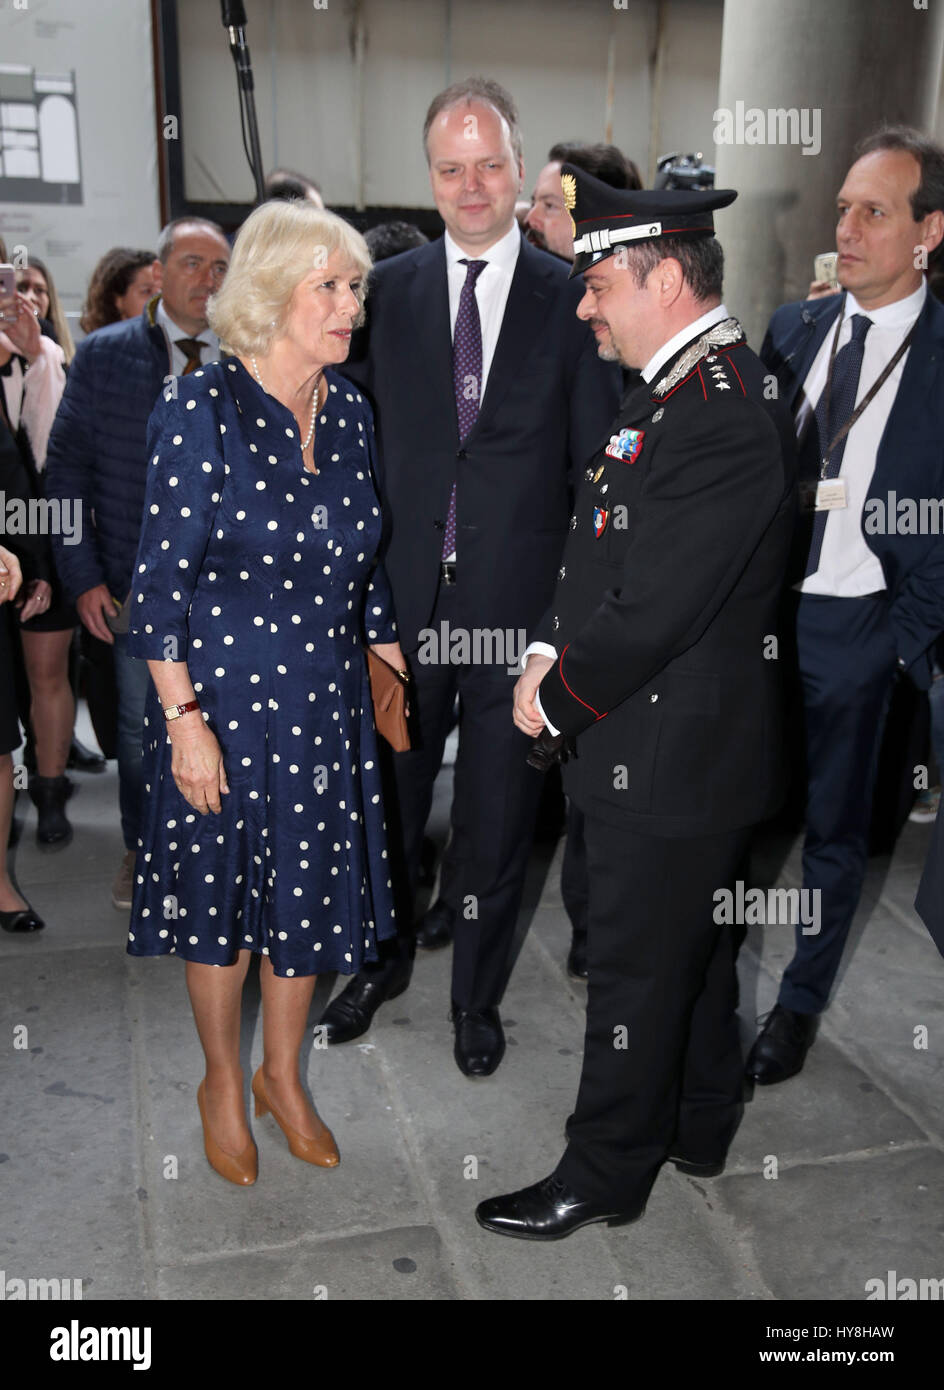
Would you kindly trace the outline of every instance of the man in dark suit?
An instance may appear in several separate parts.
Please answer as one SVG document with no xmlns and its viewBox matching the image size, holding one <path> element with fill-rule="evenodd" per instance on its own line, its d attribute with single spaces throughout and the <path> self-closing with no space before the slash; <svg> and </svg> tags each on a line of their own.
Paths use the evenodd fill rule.
<svg viewBox="0 0 944 1390">
<path fill-rule="evenodd" d="M 757 1083 L 772 1084 L 799 1073 L 835 979 L 865 875 L 875 769 L 893 682 L 907 675 L 920 690 L 930 687 L 932 645 L 944 627 L 944 547 L 939 502 L 944 496 L 944 308 L 928 294 L 923 267 L 944 236 L 944 151 L 915 131 L 897 127 L 863 141 L 838 195 L 837 268 L 843 295 L 784 306 L 772 318 L 761 356 L 779 378 L 782 398 L 793 411 L 800 443 L 801 507 L 788 616 L 795 639 L 806 756 L 806 828 L 803 855 L 803 886 L 818 909 L 819 932 L 796 930 L 796 952 L 783 977 L 777 1001 L 748 1058 L 748 1073 Z"/>
<path fill-rule="evenodd" d="M 154 268 L 163 288 L 139 316 L 100 328 L 78 346 L 48 444 L 45 479 L 45 496 L 79 504 L 84 522 L 79 542 L 70 546 L 61 535 L 53 535 L 55 562 L 62 584 L 89 633 L 113 647 L 118 698 L 118 759 L 120 807 L 125 853 L 112 887 L 112 902 L 118 910 L 130 910 L 143 790 L 142 761 L 144 707 L 150 680 L 146 663 L 128 655 L 126 623 L 115 623 L 116 613 L 129 597 L 143 511 L 147 466 L 146 425 L 162 385 L 170 375 L 184 375 L 219 357 L 219 341 L 206 324 L 206 299 L 222 284 L 230 250 L 220 227 L 203 219 L 183 218 L 171 222 L 161 231 Z"/>
<path fill-rule="evenodd" d="M 641 1214 L 663 1160 L 705 1177 L 720 1171 L 740 1117 L 743 1076 L 737 1029 L 733 923 L 718 894 L 734 893 L 736 873 L 754 825 L 776 808 L 780 790 L 778 663 L 768 658 L 794 517 L 794 452 L 788 415 L 764 394 L 764 369 L 721 301 L 723 262 L 710 211 L 734 200 L 733 191 L 617 191 L 565 164 L 561 183 L 576 222 L 574 274 L 582 274 L 585 294 L 577 313 L 592 324 L 601 355 L 641 369 L 642 381 L 623 401 L 610 437 L 585 470 L 553 604 L 537 631 L 516 690 L 515 721 L 547 756 L 576 744 L 564 768 L 565 790 L 583 813 L 589 869 L 588 1000 L 583 1069 L 565 1153 L 552 1175 L 526 1189 L 480 1203 L 476 1218 L 489 1231 L 530 1239 L 558 1239 L 593 1221 L 625 1222 Z"/>
<path fill-rule="evenodd" d="M 433 195 L 447 229 L 443 239 L 383 262 L 373 275 L 365 340 L 345 369 L 375 405 L 386 532 L 384 559 L 392 586 L 402 647 L 410 660 L 417 737 L 412 751 L 395 755 L 396 796 L 388 811 L 400 824 L 406 887 L 399 900 L 402 938 L 397 956 L 354 977 L 321 1019 L 331 1043 L 363 1034 L 380 1003 L 406 988 L 411 968 L 412 898 L 424 830 L 456 695 L 461 703 L 453 817 L 461 917 L 456 926 L 452 994 L 456 1062 L 466 1075 L 488 1076 L 502 1060 L 504 1039 L 497 1007 L 505 987 L 541 779 L 525 763 L 528 743 L 510 724 L 514 672 L 530 629 L 549 602 L 568 524 L 570 478 L 595 448 L 619 399 L 619 373 L 598 361 L 592 337 L 573 315 L 577 299 L 562 262 L 528 245 L 516 225 L 514 210 L 524 173 L 514 104 L 499 84 L 472 78 L 438 95 L 429 108 L 424 131 Z"/>
</svg>

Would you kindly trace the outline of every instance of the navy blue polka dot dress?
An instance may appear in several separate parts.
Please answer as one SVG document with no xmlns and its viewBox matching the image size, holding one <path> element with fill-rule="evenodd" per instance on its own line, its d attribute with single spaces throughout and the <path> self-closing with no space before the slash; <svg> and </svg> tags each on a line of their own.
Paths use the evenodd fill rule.
<svg viewBox="0 0 944 1390">
<path fill-rule="evenodd" d="M 377 955 L 377 941 L 395 934 L 391 880 L 364 643 L 394 641 L 396 632 L 386 573 L 373 565 L 382 527 L 372 475 L 372 421 L 368 404 L 350 383 L 326 369 L 327 398 L 314 435 L 316 475 L 304 470 L 296 419 L 232 357 L 179 379 L 159 400 L 148 424 L 148 485 L 132 595 L 129 652 L 139 658 L 186 661 L 204 716 L 220 742 L 230 793 L 221 797 L 222 813 L 201 816 L 180 796 L 171 773 L 171 744 L 154 687 L 149 691 L 144 728 L 145 811 L 138 851 L 128 950 L 133 955 L 175 954 L 203 964 L 232 965 L 240 948 L 268 955 L 277 976 L 290 977 L 335 970 L 351 974 Z"/>
</svg>

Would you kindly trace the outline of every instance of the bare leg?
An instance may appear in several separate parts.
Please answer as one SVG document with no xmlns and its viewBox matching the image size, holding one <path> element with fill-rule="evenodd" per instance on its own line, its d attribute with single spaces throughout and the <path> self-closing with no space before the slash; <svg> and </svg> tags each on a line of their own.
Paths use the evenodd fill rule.
<svg viewBox="0 0 944 1390">
<path fill-rule="evenodd" d="M 224 1151 L 233 1155 L 241 1153 L 251 1139 L 246 1115 L 242 1073 L 239 1058 L 241 997 L 251 952 L 242 949 L 235 965 L 220 967 L 186 961 L 186 977 L 197 1030 L 206 1058 L 205 1104 L 209 1126 L 217 1142 Z"/>
<path fill-rule="evenodd" d="M 0 755 L 0 911 L 15 911 L 29 906 L 14 888 L 8 876 L 7 863 L 7 848 L 14 803 L 13 762 L 11 753 Z"/>
<path fill-rule="evenodd" d="M 267 1095 L 287 1123 L 306 1138 L 319 1138 L 322 1132 L 301 1084 L 299 1073 L 299 1053 L 303 1042 L 316 976 L 281 978 L 276 976 L 268 956 L 263 956 L 260 967 L 260 978 L 263 1006 L 263 1041 L 264 1045 L 263 1078 Z"/>
<path fill-rule="evenodd" d="M 61 776 L 65 771 L 75 718 L 75 702 L 68 676 L 68 655 L 72 637 L 71 630 L 55 632 L 33 632 L 25 629 L 21 633 L 25 664 L 30 686 L 31 700 L 30 715 L 36 750 L 38 776 L 50 778 Z"/>
</svg>

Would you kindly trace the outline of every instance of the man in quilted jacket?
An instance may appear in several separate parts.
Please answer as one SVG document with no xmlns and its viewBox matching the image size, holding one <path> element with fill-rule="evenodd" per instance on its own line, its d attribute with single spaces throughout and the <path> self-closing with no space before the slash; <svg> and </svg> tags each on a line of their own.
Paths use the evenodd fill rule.
<svg viewBox="0 0 944 1390">
<path fill-rule="evenodd" d="M 147 664 L 128 656 L 125 615 L 121 611 L 130 593 L 144 498 L 147 462 L 145 426 L 164 380 L 194 371 L 219 357 L 219 341 L 207 326 L 206 300 L 221 284 L 231 254 L 222 229 L 210 221 L 188 218 L 169 222 L 160 235 L 154 269 L 162 290 L 138 317 L 99 329 L 79 345 L 50 438 L 46 466 L 46 497 L 71 501 L 82 521 L 76 537 L 53 537 L 55 559 L 62 582 L 90 633 L 114 646 L 118 701 L 118 759 L 120 804 L 125 853 L 111 892 L 115 908 L 130 910 L 142 790 L 141 769 L 143 717 L 148 678 Z"/>
</svg>

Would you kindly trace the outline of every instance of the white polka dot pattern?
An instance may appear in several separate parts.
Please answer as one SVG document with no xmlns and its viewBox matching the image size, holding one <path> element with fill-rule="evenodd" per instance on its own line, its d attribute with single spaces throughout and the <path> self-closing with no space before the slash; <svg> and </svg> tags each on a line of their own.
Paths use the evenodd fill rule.
<svg viewBox="0 0 944 1390">
<path fill-rule="evenodd" d="M 353 973 L 395 929 L 374 727 L 363 644 L 395 638 L 389 587 L 382 567 L 373 564 L 381 530 L 377 497 L 358 442 L 374 439 L 369 407 L 359 393 L 329 371 L 329 394 L 315 439 L 317 476 L 304 472 L 293 416 L 232 359 L 178 380 L 178 399 L 163 398 L 150 423 L 147 497 L 134 584 L 129 650 L 134 657 L 186 661 L 206 720 L 220 742 L 230 789 L 219 815 L 200 816 L 180 797 L 170 772 L 170 744 L 155 693 L 149 695 L 144 745 L 145 813 L 133 905 L 128 950 L 135 955 L 173 954 L 214 965 L 232 964 L 240 948 L 268 954 L 278 976 L 289 977 L 331 970 Z"/>
</svg>

